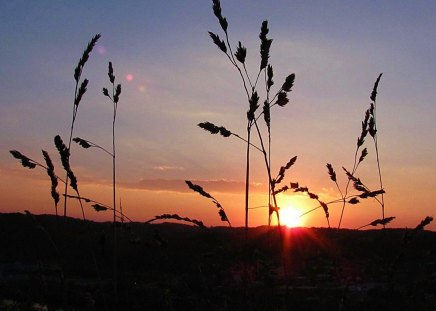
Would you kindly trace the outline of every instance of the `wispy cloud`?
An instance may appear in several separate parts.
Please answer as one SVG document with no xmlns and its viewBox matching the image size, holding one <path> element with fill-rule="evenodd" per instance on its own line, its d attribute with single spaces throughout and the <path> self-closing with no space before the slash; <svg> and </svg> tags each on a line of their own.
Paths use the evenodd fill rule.
<svg viewBox="0 0 436 311">
<path fill-rule="evenodd" d="M 185 169 L 184 167 L 180 166 L 173 166 L 161 165 L 157 165 L 159 166 L 155 166 L 151 169 L 159 171 L 184 171 Z"/>
<path fill-rule="evenodd" d="M 143 179 L 135 183 L 125 183 L 121 186 L 131 189 L 155 191 L 190 192 L 191 192 L 187 186 L 184 179 Z M 227 180 L 222 179 L 220 180 L 190 180 L 195 184 L 200 185 L 209 192 L 230 193 L 243 193 L 245 188 L 245 184 L 243 181 Z M 259 192 L 265 190 L 265 184 L 253 182 L 250 185 L 252 192 Z"/>
</svg>

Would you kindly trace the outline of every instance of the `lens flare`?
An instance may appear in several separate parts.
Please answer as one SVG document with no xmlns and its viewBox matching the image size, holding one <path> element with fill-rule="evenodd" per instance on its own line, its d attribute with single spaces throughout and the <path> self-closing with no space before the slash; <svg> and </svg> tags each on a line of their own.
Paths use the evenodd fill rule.
<svg viewBox="0 0 436 311">
<path fill-rule="evenodd" d="M 101 55 L 104 55 L 106 52 L 106 48 L 104 46 L 100 45 L 96 47 L 97 53 Z"/>
</svg>

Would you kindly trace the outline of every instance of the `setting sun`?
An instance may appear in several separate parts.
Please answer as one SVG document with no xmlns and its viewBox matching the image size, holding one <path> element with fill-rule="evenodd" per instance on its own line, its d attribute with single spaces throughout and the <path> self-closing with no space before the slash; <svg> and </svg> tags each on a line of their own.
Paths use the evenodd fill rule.
<svg viewBox="0 0 436 311">
<path fill-rule="evenodd" d="M 292 206 L 286 206 L 280 210 L 280 214 L 281 222 L 284 225 L 288 227 L 302 227 L 304 223 L 304 218 L 300 217 L 301 213 L 295 208 Z"/>
</svg>

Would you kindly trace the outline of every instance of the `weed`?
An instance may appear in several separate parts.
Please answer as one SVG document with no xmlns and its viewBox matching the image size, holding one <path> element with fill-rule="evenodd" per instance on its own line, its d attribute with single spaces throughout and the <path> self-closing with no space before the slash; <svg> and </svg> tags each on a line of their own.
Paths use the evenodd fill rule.
<svg viewBox="0 0 436 311">
<path fill-rule="evenodd" d="M 293 86 L 295 78 L 295 74 L 289 75 L 280 89 L 276 92 L 274 96 L 270 95 L 271 88 L 274 84 L 273 79 L 273 69 L 269 62 L 269 54 L 271 45 L 273 40 L 267 37 L 269 32 L 268 23 L 266 20 L 262 22 L 260 34 L 260 65 L 255 79 L 251 79 L 249 75 L 245 63 L 247 54 L 247 50 L 239 40 L 235 53 L 233 52 L 228 33 L 228 23 L 226 18 L 222 14 L 221 5 L 219 0 L 213 0 L 213 13 L 217 18 L 225 37 L 224 41 L 216 33 L 208 32 L 213 42 L 226 56 L 239 73 L 248 102 L 246 138 L 232 132 L 223 127 L 218 127 L 209 122 L 203 122 L 198 125 L 213 134 L 219 133 L 224 137 L 234 136 L 242 140 L 246 143 L 245 195 L 245 229 L 247 234 L 249 218 L 250 171 L 251 169 L 250 163 L 251 157 L 250 151 L 253 146 L 264 155 L 263 156 L 268 177 L 268 198 L 269 204 L 268 223 L 270 223 L 272 214 L 276 213 L 280 227 L 279 208 L 277 205 L 276 195 L 274 188 L 278 182 L 272 178 L 271 173 L 271 108 L 277 105 L 281 107 L 285 106 L 289 101 L 287 95 L 291 90 Z M 265 89 L 266 95 L 262 111 L 258 113 L 260 97 L 257 88 L 260 76 L 264 74 Z M 263 137 L 259 127 L 258 120 L 263 114 L 268 133 L 268 145 L 266 149 Z M 260 143 L 260 147 L 254 146 L 252 142 L 252 131 L 254 127 Z"/>
<path fill-rule="evenodd" d="M 192 190 L 207 198 L 211 199 L 218 209 L 218 213 L 221 219 L 221 221 L 227 222 L 231 228 L 231 224 L 228 218 L 222 205 L 212 196 L 201 187 L 201 186 L 194 184 L 190 181 L 186 180 L 185 182 L 191 190 Z"/>
<path fill-rule="evenodd" d="M 74 127 L 77 116 L 79 105 L 81 101 L 83 96 L 87 90 L 87 86 L 89 81 L 86 79 L 81 80 L 82 75 L 84 67 L 95 45 L 102 35 L 96 34 L 91 40 L 88 44 L 81 57 L 74 71 L 75 87 L 73 106 L 72 119 L 70 128 L 70 132 L 67 149 L 68 153 L 68 160 L 69 162 L 71 144 L 73 136 Z M 66 183 L 64 193 L 66 195 L 68 194 L 68 189 L 67 185 L 68 183 L 68 179 L 72 176 L 69 176 L 69 172 L 67 171 L 66 179 Z M 67 196 L 64 196 L 64 217 L 67 216 Z M 82 211 L 83 213 L 83 206 Z"/>
</svg>

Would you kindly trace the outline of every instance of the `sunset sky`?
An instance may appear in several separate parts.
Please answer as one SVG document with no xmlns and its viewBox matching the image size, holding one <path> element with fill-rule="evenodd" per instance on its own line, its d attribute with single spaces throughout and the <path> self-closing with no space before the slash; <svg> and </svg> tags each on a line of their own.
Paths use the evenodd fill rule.
<svg viewBox="0 0 436 311">
<path fill-rule="evenodd" d="M 211 121 L 245 137 L 247 102 L 238 72 L 212 42 L 207 31 L 224 35 L 212 11 L 212 0 L 88 1 L 0 1 L 0 193 L 2 198 L 0 212 L 55 213 L 50 194 L 50 181 L 44 170 L 26 170 L 7 152 L 13 148 L 43 164 L 41 149 L 47 150 L 55 161 L 55 171 L 64 176 L 52 138 L 59 133 L 67 141 L 72 114 L 74 90 L 74 69 L 88 41 L 98 32 L 102 36 L 84 69 L 83 76 L 91 81 L 79 107 L 75 135 L 111 149 L 112 106 L 102 94 L 102 87 L 109 87 L 107 72 L 108 61 L 113 62 L 117 82 L 123 84 L 116 127 L 119 196 L 125 213 L 134 220 L 143 221 L 160 214 L 169 213 L 202 220 L 207 226 L 222 225 L 213 203 L 188 189 L 183 180 L 190 180 L 202 186 L 224 206 L 232 225 L 243 226 L 244 212 L 245 144 L 236 139 L 210 135 L 196 126 L 200 122 Z M 436 181 L 436 36 L 436 1 L 311 1 L 221 0 L 222 10 L 229 23 L 229 36 L 234 49 L 239 41 L 248 48 L 247 67 L 252 79 L 259 67 L 259 34 L 262 21 L 269 20 L 269 38 L 273 38 L 270 61 L 274 69 L 275 92 L 288 74 L 295 73 L 296 79 L 289 105 L 272 109 L 272 175 L 293 156 L 298 156 L 297 162 L 287 173 L 284 182 L 298 182 L 327 201 L 338 199 L 339 193 L 327 173 L 326 162 L 335 167 L 341 187 L 345 187 L 346 180 L 341 167 L 351 168 L 365 110 L 369 107 L 371 90 L 378 75 L 383 72 L 377 99 L 378 134 L 387 216 L 396 216 L 393 227 L 414 227 L 426 216 L 436 216 L 434 197 Z M 80 191 L 83 196 L 111 204 L 111 158 L 98 150 L 85 150 L 74 144 L 72 148 L 71 165 L 78 178 Z M 250 207 L 267 205 L 267 178 L 261 154 L 253 149 Z M 366 200 L 363 204 L 346 206 L 342 227 L 356 228 L 381 217 L 380 208 L 374 200 Z M 379 188 L 374 146 L 369 138 L 365 142 L 369 155 L 356 175 L 374 190 Z M 278 196 L 281 210 L 294 209 L 300 214 L 318 205 L 301 194 L 286 193 Z M 300 226 L 327 226 L 322 208 L 301 218 Z M 250 227 L 267 224 L 267 209 L 260 207 L 250 211 Z M 330 224 L 338 226 L 341 205 L 330 205 Z M 110 213 L 98 213 L 86 206 L 87 219 L 110 220 Z M 80 210 L 76 201 L 69 204 L 69 216 L 80 217 Z M 436 222 L 427 227 L 436 231 Z"/>
</svg>

